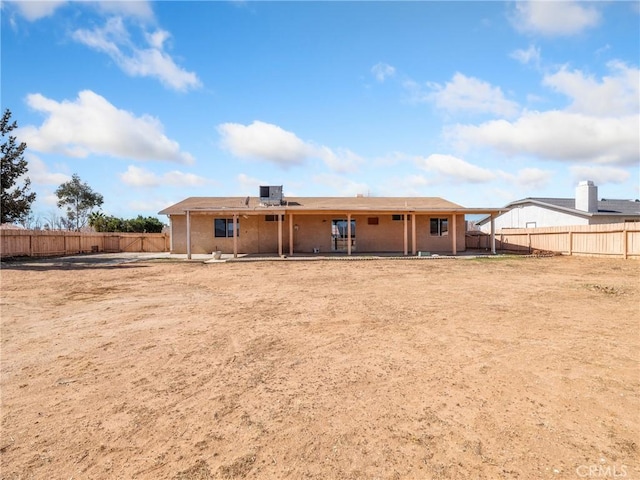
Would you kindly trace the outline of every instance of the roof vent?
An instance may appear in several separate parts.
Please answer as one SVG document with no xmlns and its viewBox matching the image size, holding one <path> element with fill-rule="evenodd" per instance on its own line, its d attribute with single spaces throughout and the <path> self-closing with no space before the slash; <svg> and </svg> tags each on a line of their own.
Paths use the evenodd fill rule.
<svg viewBox="0 0 640 480">
<path fill-rule="evenodd" d="M 282 205 L 283 201 L 283 196 L 282 192 L 283 186 L 282 185 L 278 186 L 259 186 L 260 198 L 260 203 L 266 205 Z"/>
</svg>

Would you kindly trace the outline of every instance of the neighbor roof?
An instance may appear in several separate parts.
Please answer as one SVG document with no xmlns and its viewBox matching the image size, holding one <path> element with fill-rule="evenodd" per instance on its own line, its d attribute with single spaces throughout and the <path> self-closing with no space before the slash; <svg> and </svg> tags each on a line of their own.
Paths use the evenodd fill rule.
<svg viewBox="0 0 640 480">
<path fill-rule="evenodd" d="M 253 211 L 263 213 L 276 210 L 281 211 L 301 212 L 324 211 L 448 211 L 463 211 L 467 212 L 474 209 L 468 209 L 439 197 L 285 197 L 282 205 L 268 206 L 261 204 L 259 197 L 190 197 L 159 212 L 159 214 L 172 215 L 181 215 L 188 211 L 207 211 L 218 212 L 226 210 L 247 211 Z M 481 209 L 483 214 L 488 209 Z"/>
</svg>

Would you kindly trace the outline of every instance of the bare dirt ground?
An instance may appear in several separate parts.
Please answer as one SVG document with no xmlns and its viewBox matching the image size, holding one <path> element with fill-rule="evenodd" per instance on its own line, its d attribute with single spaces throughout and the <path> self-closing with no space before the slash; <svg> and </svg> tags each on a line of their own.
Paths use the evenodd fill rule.
<svg viewBox="0 0 640 480">
<path fill-rule="evenodd" d="M 640 261 L 556 257 L 467 260 L 272 262 L 214 264 L 156 261 L 53 266 L 45 263 L 3 263 L 1 275 L 1 417 L 0 462 L 2 479 L 359 479 L 640 478 L 640 357 Z"/>
</svg>

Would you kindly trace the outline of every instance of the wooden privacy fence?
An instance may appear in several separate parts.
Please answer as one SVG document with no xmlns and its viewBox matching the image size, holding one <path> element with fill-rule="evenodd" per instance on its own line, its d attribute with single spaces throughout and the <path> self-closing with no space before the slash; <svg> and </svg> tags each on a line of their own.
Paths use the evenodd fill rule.
<svg viewBox="0 0 640 480">
<path fill-rule="evenodd" d="M 640 222 L 627 222 L 618 224 L 584 225 L 520 229 L 503 229 L 496 233 L 496 246 L 497 250 L 531 253 L 536 250 L 543 251 L 550 251 L 570 255 L 599 256 L 609 256 L 640 259 Z M 466 241 L 467 249 L 490 249 L 490 235 L 468 235 Z"/>
<path fill-rule="evenodd" d="M 102 252 L 107 253 L 134 252 L 168 252 L 170 248 L 169 235 L 164 233 L 105 233 L 81 232 L 29 230 L 0 230 L 0 256 L 4 258 L 22 256 L 52 256 Z"/>
</svg>

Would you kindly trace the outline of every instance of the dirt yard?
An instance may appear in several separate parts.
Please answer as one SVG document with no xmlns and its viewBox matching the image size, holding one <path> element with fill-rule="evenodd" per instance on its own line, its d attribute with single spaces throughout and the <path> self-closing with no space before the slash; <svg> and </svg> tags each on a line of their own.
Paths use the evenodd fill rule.
<svg viewBox="0 0 640 480">
<path fill-rule="evenodd" d="M 458 260 L 281 261 L 215 264 L 159 261 L 52 266 L 46 263 L 6 263 L 1 270 L 1 478 L 6 479 L 386 479 L 615 478 L 640 479 L 640 333 L 640 261 L 556 257 Z"/>
</svg>

